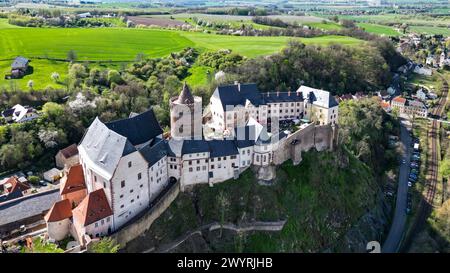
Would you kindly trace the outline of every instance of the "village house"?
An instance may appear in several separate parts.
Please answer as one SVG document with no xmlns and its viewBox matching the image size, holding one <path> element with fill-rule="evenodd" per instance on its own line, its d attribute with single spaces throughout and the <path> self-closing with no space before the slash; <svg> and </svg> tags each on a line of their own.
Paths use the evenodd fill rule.
<svg viewBox="0 0 450 273">
<path fill-rule="evenodd" d="M 28 69 L 29 64 L 29 60 L 26 58 L 19 56 L 20 57 L 16 57 L 11 66 L 11 77 L 14 78 L 18 78 L 23 77 L 26 73 Z"/>
<path fill-rule="evenodd" d="M 61 150 L 56 154 L 55 158 L 56 166 L 61 169 L 65 168 L 69 168 L 79 162 L 77 144 L 73 144 Z"/>
<path fill-rule="evenodd" d="M 415 95 L 417 99 L 424 101 L 427 99 L 427 93 L 423 90 L 425 89 L 421 88 L 418 90 L 417 91 Z"/>
<path fill-rule="evenodd" d="M 2 113 L 2 117 L 8 122 L 15 122 L 20 123 L 30 121 L 39 117 L 36 110 L 34 108 L 27 106 L 23 106 L 19 104 L 17 104 L 11 108 L 3 111 Z"/>
<path fill-rule="evenodd" d="M 428 113 L 427 109 L 424 103 L 420 101 L 407 99 L 397 96 L 391 102 L 391 108 L 394 109 L 398 109 L 399 113 L 400 114 L 404 114 L 409 116 L 413 115 L 417 117 L 421 117 L 423 118 L 427 117 Z"/>
<path fill-rule="evenodd" d="M 0 196 L 0 203 L 10 200 L 18 198 L 23 196 L 31 191 L 31 187 L 29 186 L 27 182 L 23 181 L 17 177 L 16 176 L 12 176 L 4 181 L 2 181 L 1 188 L 4 193 Z"/>
<path fill-rule="evenodd" d="M 212 185 L 234 178 L 238 178 L 241 173 L 252 165 L 267 166 L 274 164 L 274 159 L 279 147 L 284 146 L 290 132 L 279 130 L 270 133 L 260 121 L 266 123 L 269 109 L 284 118 L 307 118 L 314 121 L 307 124 L 314 126 L 326 125 L 334 127 L 337 123 L 338 103 L 329 92 L 302 86 L 297 92 L 261 94 L 254 84 L 239 84 L 217 88 L 210 101 L 214 130 L 229 130 L 229 137 L 220 139 L 206 139 L 203 135 L 203 120 L 201 112 L 201 98 L 193 95 L 185 83 L 179 95 L 170 99 L 171 134 L 166 138 L 151 108 L 143 113 L 130 115 L 129 118 L 105 123 L 97 117 L 88 129 L 78 147 L 79 157 L 79 165 L 73 165 L 64 172 L 60 190 L 61 198 L 66 204 L 57 206 L 65 209 L 68 202 L 72 207 L 72 219 L 67 229 L 66 221 L 71 213 L 61 213 L 62 216 L 53 217 L 53 212 L 49 212 L 49 235 L 59 238 L 70 233 L 83 247 L 93 239 L 110 234 L 118 230 L 144 211 L 150 209 L 163 192 L 177 183 L 182 191 L 194 185 L 202 183 Z M 243 126 L 239 126 L 237 114 L 243 114 L 242 120 Z M 244 105 L 242 109 L 237 109 L 240 103 Z M 236 97 L 229 96 L 228 91 Z M 231 109 L 227 103 L 231 103 Z"/>
</svg>

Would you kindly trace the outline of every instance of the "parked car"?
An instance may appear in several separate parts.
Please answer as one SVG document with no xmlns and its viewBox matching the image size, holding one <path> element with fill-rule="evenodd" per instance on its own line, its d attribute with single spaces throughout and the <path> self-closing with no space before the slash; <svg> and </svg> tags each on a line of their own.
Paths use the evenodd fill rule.
<svg viewBox="0 0 450 273">
<path fill-rule="evenodd" d="M 408 183 L 408 187 L 412 187 L 412 184 L 409 180 Z"/>
<path fill-rule="evenodd" d="M 40 180 L 39 183 L 39 185 L 45 187 L 43 186 L 47 186 L 47 182 L 43 181 L 45 180 Z"/>
<path fill-rule="evenodd" d="M 416 174 L 417 176 L 418 172 L 418 169 L 416 168 L 411 168 L 410 173 Z"/>
</svg>

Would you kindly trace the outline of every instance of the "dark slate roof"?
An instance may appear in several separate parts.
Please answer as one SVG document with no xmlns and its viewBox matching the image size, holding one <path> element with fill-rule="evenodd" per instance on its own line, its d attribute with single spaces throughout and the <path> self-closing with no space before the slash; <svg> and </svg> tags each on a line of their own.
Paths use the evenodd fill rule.
<svg viewBox="0 0 450 273">
<path fill-rule="evenodd" d="M 8 202 L 0 205 L 0 226 L 10 223 L 20 221 L 27 218 L 41 214 L 42 214 L 42 218 L 44 217 L 43 213 L 51 208 L 54 203 L 60 200 L 59 188 L 55 190 L 53 190 L 31 195 Z"/>
<path fill-rule="evenodd" d="M 16 109 L 12 108 L 10 109 L 5 110 L 2 112 L 2 116 L 5 117 L 9 117 L 13 115 L 15 110 Z"/>
<path fill-rule="evenodd" d="M 212 140 L 208 142 L 210 150 L 210 157 L 215 157 L 226 156 L 235 155 L 239 154 L 239 153 L 236 147 L 234 140 Z"/>
<path fill-rule="evenodd" d="M 264 102 L 261 94 L 258 90 L 256 84 L 240 84 L 240 92 L 238 85 L 232 85 L 222 86 L 216 87 L 222 104 L 222 106 L 225 111 L 227 105 L 235 106 L 240 105 L 244 106 L 247 99 L 256 106 L 258 106 L 265 103 Z"/>
<path fill-rule="evenodd" d="M 303 97 L 300 93 L 294 92 L 278 92 L 280 93 L 274 92 L 270 92 L 272 93 L 265 93 L 263 96 L 266 103 L 288 102 L 301 102 L 303 101 Z"/>
<path fill-rule="evenodd" d="M 29 60 L 23 57 L 19 57 L 21 56 L 17 57 L 14 61 L 11 66 L 12 69 L 16 69 L 25 68 L 29 61 Z"/>
<path fill-rule="evenodd" d="M 235 128 L 235 143 L 238 148 L 242 148 L 249 147 L 254 145 L 256 140 L 257 140 L 256 134 L 256 130 L 255 126 L 247 126 L 243 127 Z"/>
<path fill-rule="evenodd" d="M 168 150 L 169 150 L 167 142 L 163 139 L 157 138 L 154 143 L 151 144 L 153 145 L 147 145 L 141 149 L 139 151 L 146 160 L 150 166 L 154 165 L 157 162 L 167 155 L 168 155 Z"/>
<path fill-rule="evenodd" d="M 6 194 L 0 195 L 0 203 L 1 203 L 18 198 L 23 196 L 23 195 L 22 191 L 14 191 L 8 194 Z"/>
<path fill-rule="evenodd" d="M 184 140 L 182 148 L 182 154 L 189 154 L 198 153 L 209 152 L 209 149 L 208 142 L 204 140 Z"/>
<path fill-rule="evenodd" d="M 150 140 L 163 133 L 163 132 L 156 118 L 152 108 L 149 109 L 149 110 L 143 113 L 133 117 L 129 118 L 106 123 L 105 124 L 109 129 L 127 138 L 130 143 L 135 146 L 146 142 Z"/>
<path fill-rule="evenodd" d="M 125 143 L 124 148 L 122 154 L 122 156 L 125 156 L 132 153 L 136 151 L 135 145 L 134 147 L 133 144 L 127 139 Z"/>
<path fill-rule="evenodd" d="M 193 104 L 194 102 L 194 98 L 188 86 L 185 81 L 183 88 L 177 100 L 179 104 Z"/>
<path fill-rule="evenodd" d="M 288 136 L 287 135 L 284 131 L 281 130 L 277 133 L 275 133 L 270 136 L 269 135 L 266 129 L 263 129 L 256 143 L 260 145 L 263 144 L 275 143 L 280 140 Z"/>
</svg>

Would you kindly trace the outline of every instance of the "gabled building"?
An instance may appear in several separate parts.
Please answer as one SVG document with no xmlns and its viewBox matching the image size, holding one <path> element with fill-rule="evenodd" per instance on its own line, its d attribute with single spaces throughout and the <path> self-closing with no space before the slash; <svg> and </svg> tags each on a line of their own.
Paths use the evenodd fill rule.
<svg viewBox="0 0 450 273">
<path fill-rule="evenodd" d="M 416 117 L 420 117 L 425 118 L 428 114 L 427 109 L 424 103 L 418 100 L 412 100 L 403 98 L 399 96 L 396 96 L 391 102 L 391 108 L 394 109 L 398 109 L 399 113 L 400 114 L 404 114 L 409 116 L 411 115 L 415 115 Z"/>
<path fill-rule="evenodd" d="M 86 197 L 87 193 L 83 169 L 81 165 L 77 163 L 77 165 L 71 167 L 66 171 L 65 175 L 61 178 L 60 185 L 60 192 L 62 200 L 68 200 L 73 207 L 75 207 Z"/>
<path fill-rule="evenodd" d="M 267 122 L 268 111 L 276 111 L 275 116 L 288 119 L 302 118 L 310 111 L 308 117 L 317 123 L 309 123 L 297 130 L 295 137 L 301 137 L 301 128 L 307 128 L 310 140 L 315 141 L 314 130 L 316 124 L 330 131 L 330 140 L 325 141 L 325 146 L 331 144 L 337 119 L 338 104 L 334 97 L 325 91 L 305 87 L 296 92 L 261 94 L 253 84 L 248 84 L 219 87 L 211 98 L 210 107 L 217 130 L 229 130 L 228 138 L 208 140 L 196 128 L 202 128 L 202 117 L 197 108 L 201 103 L 201 99 L 192 95 L 186 83 L 179 95 L 170 99 L 171 125 L 181 126 L 165 138 L 152 109 L 140 114 L 134 113 L 125 119 L 105 123 L 96 118 L 88 129 L 78 147 L 79 163 L 67 169 L 61 183 L 61 198 L 74 207 L 69 231 L 83 247 L 91 239 L 107 235 L 118 230 L 146 210 L 151 209 L 166 191 L 178 182 L 181 190 L 202 183 L 212 185 L 237 177 L 253 164 L 260 168 L 272 165 L 277 152 L 290 153 L 285 151 L 293 148 L 285 144 L 291 132 L 276 130 L 270 133 L 260 121 Z M 68 218 L 48 216 L 49 221 L 61 222 Z M 279 156 L 278 163 L 290 157 Z M 58 229 L 53 236 L 61 237 Z M 305 143 L 305 149 L 315 144 Z M 327 134 L 321 135 L 322 140 L 328 138 Z M 242 121 L 244 126 L 238 126 Z"/>
<path fill-rule="evenodd" d="M 328 124 L 335 125 L 337 120 L 337 107 L 338 103 L 334 97 L 327 91 L 311 88 L 306 86 L 302 86 L 295 92 L 270 92 L 264 93 L 260 92 L 255 84 L 241 84 L 237 82 L 233 85 L 221 86 L 217 87 L 210 100 L 210 109 L 212 117 L 212 125 L 216 130 L 229 132 L 227 133 L 231 135 L 235 128 L 245 126 L 251 117 L 263 126 L 270 124 L 272 119 L 285 120 L 291 120 L 304 118 L 313 119 L 321 125 Z M 317 115 L 311 115 L 315 110 L 319 111 Z M 307 111 L 308 105 L 312 111 Z"/>
<path fill-rule="evenodd" d="M 72 207 L 70 202 L 68 199 L 64 199 L 57 202 L 53 205 L 47 213 L 44 218 L 46 222 L 48 235 L 51 238 L 58 241 L 64 239 L 70 231 L 72 214 Z"/>
<path fill-rule="evenodd" d="M 69 168 L 79 162 L 77 144 L 73 144 L 61 150 L 56 154 L 55 158 L 56 166 L 59 168 Z"/>
<path fill-rule="evenodd" d="M 72 211 L 73 217 L 72 230 L 72 234 L 83 246 L 89 239 L 85 236 L 87 235 L 91 238 L 98 238 L 110 234 L 114 229 L 113 212 L 110 206 L 106 195 L 104 189 L 99 189 L 89 193 L 85 199 Z"/>
<path fill-rule="evenodd" d="M 8 122 L 16 122 L 20 123 L 28 121 L 30 121 L 39 117 L 39 116 L 34 108 L 27 106 L 23 106 L 19 104 L 17 104 L 11 108 L 3 111 L 2 113 L 2 117 Z"/>
<path fill-rule="evenodd" d="M 318 122 L 321 125 L 329 124 L 336 125 L 338 120 L 338 103 L 334 97 L 330 93 L 326 91 L 312 88 L 306 86 L 302 86 L 296 91 L 303 95 L 304 102 L 304 117 L 312 121 Z"/>
<path fill-rule="evenodd" d="M 167 181 L 158 180 L 153 175 L 157 168 L 159 173 L 163 172 L 167 175 L 167 161 L 163 157 L 155 164 L 160 167 L 150 166 L 147 155 L 152 149 L 159 149 L 158 142 L 162 140 L 162 130 L 156 118 L 152 109 L 143 113 L 126 119 L 105 123 L 96 118 L 86 133 L 78 148 L 79 152 L 80 164 L 82 165 L 87 189 L 89 193 L 103 188 L 113 213 L 113 230 L 122 226 L 130 219 L 149 206 L 156 193 L 160 192 Z"/>
<path fill-rule="evenodd" d="M 11 76 L 14 78 L 18 78 L 23 77 L 26 73 L 28 69 L 29 61 L 28 59 L 20 56 L 16 58 L 15 58 L 12 64 L 11 65 Z"/>
</svg>

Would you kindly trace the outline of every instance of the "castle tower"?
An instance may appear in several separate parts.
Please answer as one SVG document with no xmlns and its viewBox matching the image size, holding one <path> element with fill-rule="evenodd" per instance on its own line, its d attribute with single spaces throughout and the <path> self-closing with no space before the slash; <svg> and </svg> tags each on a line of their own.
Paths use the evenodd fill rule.
<svg viewBox="0 0 450 273">
<path fill-rule="evenodd" d="M 183 88 L 179 96 L 173 97 L 170 100 L 170 108 L 171 130 L 171 136 L 175 139 L 179 140 L 186 139 L 202 139 L 202 98 L 197 96 L 193 96 L 187 84 L 185 82 Z"/>
</svg>

